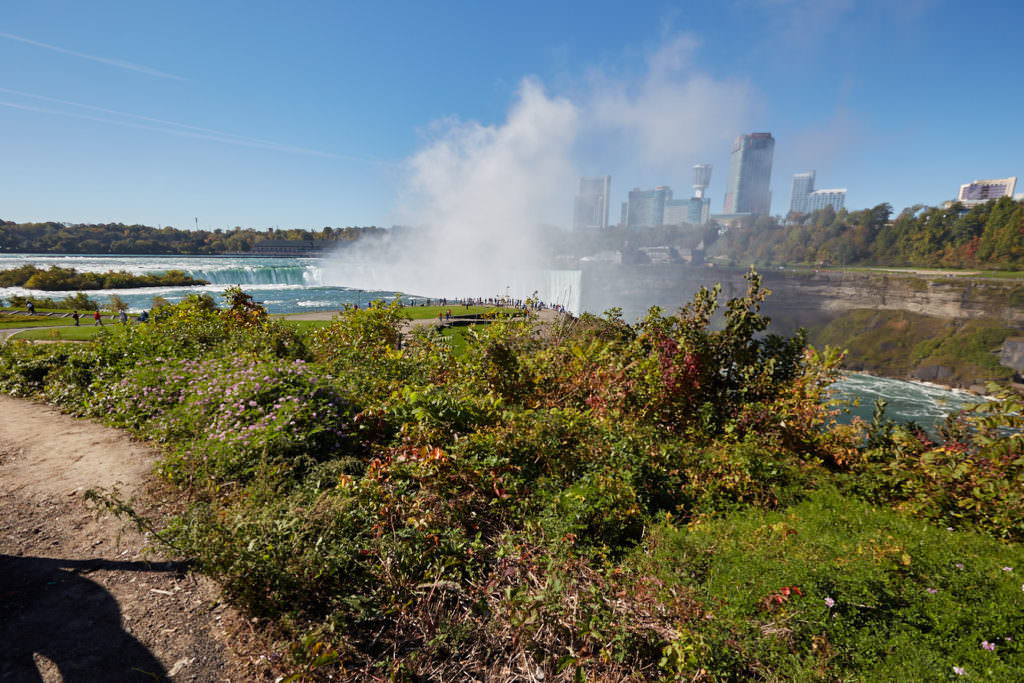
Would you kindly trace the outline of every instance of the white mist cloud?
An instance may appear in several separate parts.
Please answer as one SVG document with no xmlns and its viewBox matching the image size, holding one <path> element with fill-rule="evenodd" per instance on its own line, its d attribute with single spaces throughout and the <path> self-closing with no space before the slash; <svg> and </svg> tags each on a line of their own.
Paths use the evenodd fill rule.
<svg viewBox="0 0 1024 683">
<path fill-rule="evenodd" d="M 523 298 L 536 290 L 545 300 L 567 303 L 565 292 L 572 286 L 544 279 L 538 236 L 540 226 L 553 225 L 568 229 L 579 175 L 615 174 L 625 166 L 675 169 L 675 177 L 689 185 L 689 169 L 713 151 L 718 152 L 740 131 L 757 103 L 753 87 L 746 81 L 718 80 L 695 67 L 696 39 L 685 35 L 668 39 L 648 56 L 640 78 L 629 78 L 593 71 L 567 94 L 550 94 L 537 78 L 524 78 L 505 121 L 490 125 L 453 119 L 435 122 L 423 147 L 408 159 L 408 186 L 397 214 L 400 223 L 422 227 L 400 245 L 394 239 L 371 249 L 346 250 L 330 278 L 334 284 L 390 289 L 431 296 L 488 296 L 507 292 Z"/>
<path fill-rule="evenodd" d="M 483 126 L 475 122 L 447 122 L 441 135 L 409 160 L 412 191 L 422 199 L 412 216 L 414 223 L 424 223 L 434 229 L 435 240 L 444 250 L 484 259 L 495 252 L 505 255 L 512 262 L 528 261 L 529 245 L 522 243 L 535 226 L 545 223 L 555 223 L 564 214 L 567 190 L 570 196 L 575 183 L 575 167 L 570 158 L 570 151 L 577 132 L 578 111 L 567 99 L 549 97 L 536 79 L 526 79 L 521 84 L 518 97 L 505 123 L 498 126 Z"/>
</svg>

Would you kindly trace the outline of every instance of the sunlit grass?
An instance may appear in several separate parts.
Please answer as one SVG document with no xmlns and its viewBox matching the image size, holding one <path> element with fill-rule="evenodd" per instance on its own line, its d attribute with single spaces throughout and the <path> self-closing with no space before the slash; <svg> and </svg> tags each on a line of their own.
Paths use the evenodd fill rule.
<svg viewBox="0 0 1024 683">
<path fill-rule="evenodd" d="M 91 323 L 77 327 L 65 325 L 58 327 L 41 328 L 23 331 L 12 336 L 13 339 L 22 340 L 51 340 L 74 341 L 89 341 L 102 332 L 114 328 L 116 323 L 112 322 L 106 323 L 102 326 L 95 326 Z"/>
</svg>

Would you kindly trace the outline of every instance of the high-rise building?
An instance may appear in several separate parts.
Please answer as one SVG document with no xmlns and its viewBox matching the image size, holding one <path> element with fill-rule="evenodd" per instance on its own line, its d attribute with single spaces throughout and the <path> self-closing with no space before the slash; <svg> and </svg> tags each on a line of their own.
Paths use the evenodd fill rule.
<svg viewBox="0 0 1024 683">
<path fill-rule="evenodd" d="M 808 213 L 808 207 L 807 203 L 808 197 L 814 191 L 815 175 L 815 170 L 805 173 L 798 173 L 793 176 L 789 213 Z"/>
<path fill-rule="evenodd" d="M 690 200 L 680 199 L 666 200 L 664 205 L 663 220 L 663 225 L 680 225 L 688 222 Z"/>
<path fill-rule="evenodd" d="M 610 195 L 610 176 L 606 175 L 602 177 L 580 177 L 578 192 L 575 199 L 573 224 L 574 230 L 594 229 L 605 229 L 608 225 L 608 219 Z"/>
<path fill-rule="evenodd" d="M 1010 177 L 1005 179 L 977 180 L 971 183 L 962 185 L 958 194 L 958 201 L 966 207 L 972 207 L 992 199 L 997 199 L 1004 196 L 1013 198 L 1017 177 Z"/>
<path fill-rule="evenodd" d="M 620 218 L 619 225 L 625 227 L 628 223 L 628 209 L 629 205 L 628 201 L 622 201 L 620 209 Z"/>
<path fill-rule="evenodd" d="M 848 190 L 844 189 L 826 189 L 816 190 L 808 194 L 805 201 L 806 204 L 805 213 L 810 213 L 824 208 L 829 205 L 837 212 L 844 208 L 846 194 Z"/>
<path fill-rule="evenodd" d="M 724 214 L 748 213 L 755 215 L 766 215 L 770 213 L 771 203 L 770 179 L 775 140 L 770 133 L 740 134 L 734 141 L 732 149 L 727 189 L 724 205 Z"/>
<path fill-rule="evenodd" d="M 637 188 L 629 192 L 627 224 L 628 227 L 656 227 L 664 224 L 664 216 L 665 202 L 672 199 L 672 190 L 666 186 L 659 186 L 652 190 L 643 191 Z"/>
</svg>

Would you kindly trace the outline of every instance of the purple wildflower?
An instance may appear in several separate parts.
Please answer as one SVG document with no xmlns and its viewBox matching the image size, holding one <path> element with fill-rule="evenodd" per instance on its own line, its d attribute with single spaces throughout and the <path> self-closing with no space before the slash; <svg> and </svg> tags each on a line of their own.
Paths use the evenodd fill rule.
<svg viewBox="0 0 1024 683">
<path fill-rule="evenodd" d="M 985 640 L 981 642 L 981 647 L 986 650 L 993 651 L 995 650 L 995 644 Z"/>
</svg>

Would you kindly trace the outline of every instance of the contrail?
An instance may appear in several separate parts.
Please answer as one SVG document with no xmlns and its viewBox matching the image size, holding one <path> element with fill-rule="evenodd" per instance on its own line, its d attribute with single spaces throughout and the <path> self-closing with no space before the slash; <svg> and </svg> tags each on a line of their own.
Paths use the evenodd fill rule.
<svg viewBox="0 0 1024 683">
<path fill-rule="evenodd" d="M 222 143 L 336 159 L 340 159 L 372 164 L 388 164 L 386 162 L 298 147 L 187 124 L 109 109 L 0 87 L 0 93 L 29 98 L 52 103 L 66 105 L 117 116 L 129 118 L 160 125 L 148 125 L 60 110 L 10 102 L 0 101 L 0 106 L 23 110 L 69 117 L 128 127 L 213 141 Z"/>
<path fill-rule="evenodd" d="M 187 80 L 179 76 L 143 66 L 120 60 L 106 58 L 87 54 L 40 42 L 16 35 L 3 32 L 0 32 L 0 37 L 24 43 L 81 58 L 124 69 L 141 73 L 152 76 L 182 81 Z"/>
<path fill-rule="evenodd" d="M 0 101 L 0 106 L 27 111 L 63 116 L 145 130 L 177 135 L 181 136 L 249 147 L 303 154 L 335 159 L 347 159 L 361 161 L 365 160 L 314 150 L 270 142 L 201 132 L 196 131 L 149 125 L 127 121 L 120 121 L 113 119 L 5 101 Z"/>
</svg>

